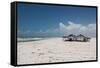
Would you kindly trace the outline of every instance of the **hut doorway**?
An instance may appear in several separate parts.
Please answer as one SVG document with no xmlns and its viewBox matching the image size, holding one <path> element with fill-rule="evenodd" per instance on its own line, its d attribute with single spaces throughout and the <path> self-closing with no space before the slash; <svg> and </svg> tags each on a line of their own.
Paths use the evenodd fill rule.
<svg viewBox="0 0 100 68">
<path fill-rule="evenodd" d="M 74 39 L 70 38 L 69 37 L 69 41 L 72 41 Z"/>
</svg>

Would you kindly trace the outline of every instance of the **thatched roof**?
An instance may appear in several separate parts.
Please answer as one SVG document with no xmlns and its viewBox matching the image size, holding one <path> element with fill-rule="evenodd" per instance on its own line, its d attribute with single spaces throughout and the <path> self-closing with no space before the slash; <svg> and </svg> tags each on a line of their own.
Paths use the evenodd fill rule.
<svg viewBox="0 0 100 68">
<path fill-rule="evenodd" d="M 63 38 L 69 38 L 71 37 L 76 38 L 80 38 L 78 37 L 82 38 L 84 38 L 91 39 L 88 37 L 83 36 L 85 35 L 80 34 L 76 36 L 77 35 L 71 34 L 67 36 L 63 36 Z"/>
<path fill-rule="evenodd" d="M 85 36 L 81 34 L 76 37 L 85 37 Z"/>
<path fill-rule="evenodd" d="M 71 34 L 66 37 L 77 37 L 75 35 Z"/>
<path fill-rule="evenodd" d="M 90 39 L 90 38 L 85 36 L 81 34 L 77 36 L 77 38 L 81 38 Z"/>
</svg>

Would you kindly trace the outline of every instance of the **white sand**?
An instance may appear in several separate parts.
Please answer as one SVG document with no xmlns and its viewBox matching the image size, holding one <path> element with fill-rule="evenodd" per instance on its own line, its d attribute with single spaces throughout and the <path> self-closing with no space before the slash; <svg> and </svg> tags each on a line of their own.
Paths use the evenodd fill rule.
<svg viewBox="0 0 100 68">
<path fill-rule="evenodd" d="M 91 39 L 90 42 L 66 42 L 61 39 L 63 38 L 51 38 L 49 39 L 37 41 L 23 42 L 18 42 L 18 47 L 17 45 L 18 49 L 17 48 L 18 52 L 17 59 L 18 64 L 34 64 L 43 63 L 47 63 L 62 62 L 77 61 L 81 61 L 92 60 L 96 60 L 96 39 L 94 38 Z"/>
</svg>

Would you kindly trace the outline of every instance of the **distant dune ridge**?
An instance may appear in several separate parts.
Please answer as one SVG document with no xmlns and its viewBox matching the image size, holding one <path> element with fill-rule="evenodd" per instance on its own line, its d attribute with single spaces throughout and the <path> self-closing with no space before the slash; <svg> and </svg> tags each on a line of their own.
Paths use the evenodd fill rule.
<svg viewBox="0 0 100 68">
<path fill-rule="evenodd" d="M 18 42 L 17 51 L 18 49 L 17 55 L 18 53 L 17 58 L 17 60 L 19 65 L 22 64 L 34 64 L 43 63 L 47 63 L 62 62 L 77 61 L 81 61 L 92 60 L 96 60 L 96 40 L 95 38 L 91 38 L 90 42 L 75 42 L 77 41 L 70 42 L 68 41 L 66 42 L 62 40 L 64 39 L 60 38 L 50 38 L 46 39 L 37 41 L 33 41 L 23 42 Z"/>
</svg>

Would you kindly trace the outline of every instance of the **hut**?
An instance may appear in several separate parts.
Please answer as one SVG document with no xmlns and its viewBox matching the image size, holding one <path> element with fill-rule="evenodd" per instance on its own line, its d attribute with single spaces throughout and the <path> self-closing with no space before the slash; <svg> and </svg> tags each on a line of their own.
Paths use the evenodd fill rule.
<svg viewBox="0 0 100 68">
<path fill-rule="evenodd" d="M 86 42 L 89 41 L 90 38 L 83 36 L 85 35 L 79 34 L 81 35 L 76 36 L 76 38 L 77 36 L 76 41 Z"/>
<path fill-rule="evenodd" d="M 77 41 L 83 41 L 85 37 L 85 36 L 81 34 L 77 36 Z"/>
<path fill-rule="evenodd" d="M 67 36 L 63 36 L 63 40 L 66 41 L 75 41 L 76 40 L 76 36 L 72 34 L 71 34 Z"/>
<path fill-rule="evenodd" d="M 71 34 L 67 37 L 69 41 L 75 41 L 76 40 L 76 36 L 72 34 Z"/>
</svg>

